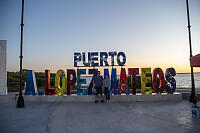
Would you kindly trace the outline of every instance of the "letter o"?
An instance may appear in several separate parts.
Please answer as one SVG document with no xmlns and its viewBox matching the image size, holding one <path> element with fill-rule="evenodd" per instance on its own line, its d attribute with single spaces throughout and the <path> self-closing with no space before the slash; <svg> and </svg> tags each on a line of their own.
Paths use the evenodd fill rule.
<svg viewBox="0 0 200 133">
<path fill-rule="evenodd" d="M 66 91 L 66 81 L 65 72 L 64 71 L 60 69 L 60 70 L 57 71 L 55 78 L 55 89 L 57 94 L 60 95 L 64 94 Z M 60 82 L 62 82 L 62 86 L 60 88 Z"/>
<path fill-rule="evenodd" d="M 124 52 L 119 52 L 117 56 L 117 62 L 119 66 L 123 66 L 126 62 L 126 56 Z M 120 55 L 121 56 L 123 57 L 123 61 L 121 63 L 120 59 Z"/>
</svg>

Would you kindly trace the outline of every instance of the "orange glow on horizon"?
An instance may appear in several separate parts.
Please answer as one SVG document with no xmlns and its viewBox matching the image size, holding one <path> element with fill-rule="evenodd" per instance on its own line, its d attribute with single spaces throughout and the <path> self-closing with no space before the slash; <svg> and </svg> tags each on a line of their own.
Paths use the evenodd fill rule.
<svg viewBox="0 0 200 133">
<path fill-rule="evenodd" d="M 190 73 L 191 69 L 190 71 L 190 66 L 188 65 L 176 65 L 172 66 L 168 65 L 150 65 L 152 66 L 148 65 L 128 65 L 123 67 L 126 68 L 126 72 L 128 75 L 128 68 L 139 68 L 139 72 L 141 73 L 141 68 L 146 68 L 150 67 L 152 72 L 154 68 L 160 67 L 163 71 L 164 73 L 167 68 L 171 67 L 175 68 L 176 72 L 179 73 Z M 73 69 L 77 70 L 77 68 L 76 67 L 60 66 L 61 67 L 57 66 L 57 67 L 52 66 L 50 67 L 37 67 L 37 69 L 33 69 L 37 72 L 45 72 L 45 69 L 49 69 L 51 73 L 56 73 L 59 69 L 63 69 L 65 71 L 68 69 Z M 109 69 L 109 73 L 111 74 L 111 69 L 112 67 L 108 67 L 104 66 L 106 67 L 96 67 L 94 68 L 97 69 L 101 72 L 101 75 L 103 75 L 104 71 L 105 68 Z M 86 75 L 88 75 L 88 69 L 93 69 L 93 67 L 81 67 L 78 69 L 86 69 Z M 116 68 L 117 70 L 117 75 L 121 74 L 120 73 L 120 69 L 121 67 L 119 66 L 117 67 L 113 67 Z M 194 68 L 194 72 L 200 72 L 200 68 Z M 25 68 L 28 69 L 32 69 L 30 68 Z"/>
</svg>

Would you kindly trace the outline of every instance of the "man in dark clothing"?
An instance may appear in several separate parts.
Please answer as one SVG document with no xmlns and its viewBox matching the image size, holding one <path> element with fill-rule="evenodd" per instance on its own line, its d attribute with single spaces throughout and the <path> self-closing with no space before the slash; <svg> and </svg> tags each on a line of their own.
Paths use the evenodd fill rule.
<svg viewBox="0 0 200 133">
<path fill-rule="evenodd" d="M 104 101 L 102 95 L 103 90 L 102 92 L 103 81 L 103 77 L 101 76 L 100 75 L 100 71 L 98 71 L 96 76 L 94 78 L 94 86 L 96 90 L 96 98 L 95 103 L 98 103 L 99 94 L 100 96 L 102 104 Z"/>
</svg>

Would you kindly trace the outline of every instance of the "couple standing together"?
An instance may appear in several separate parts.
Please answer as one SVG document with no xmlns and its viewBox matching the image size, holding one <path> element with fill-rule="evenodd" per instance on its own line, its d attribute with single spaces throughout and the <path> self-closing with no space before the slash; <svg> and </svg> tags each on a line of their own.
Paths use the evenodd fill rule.
<svg viewBox="0 0 200 133">
<path fill-rule="evenodd" d="M 103 96 L 102 97 L 103 91 L 104 89 L 104 93 L 106 98 L 107 103 L 111 102 L 110 101 L 110 92 L 111 82 L 108 78 L 108 75 L 105 75 L 105 79 L 102 78 L 104 77 L 100 76 L 100 71 L 98 71 L 96 76 L 94 78 L 94 86 L 96 90 L 96 96 L 95 103 L 98 103 L 98 100 L 101 99 L 101 102 L 104 103 Z"/>
</svg>

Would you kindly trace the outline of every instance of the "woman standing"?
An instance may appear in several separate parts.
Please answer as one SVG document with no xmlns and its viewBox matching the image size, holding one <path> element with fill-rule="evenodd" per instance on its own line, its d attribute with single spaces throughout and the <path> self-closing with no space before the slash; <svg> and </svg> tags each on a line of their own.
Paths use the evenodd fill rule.
<svg viewBox="0 0 200 133">
<path fill-rule="evenodd" d="M 110 101 L 110 92 L 111 82 L 108 78 L 108 75 L 105 75 L 105 78 L 103 82 L 104 92 L 106 99 L 107 103 L 111 102 Z"/>
</svg>

